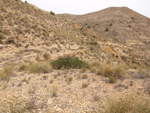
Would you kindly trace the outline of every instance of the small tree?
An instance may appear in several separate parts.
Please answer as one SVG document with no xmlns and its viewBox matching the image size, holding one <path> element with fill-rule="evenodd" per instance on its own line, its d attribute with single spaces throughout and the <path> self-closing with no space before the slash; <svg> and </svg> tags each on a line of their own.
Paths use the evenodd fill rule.
<svg viewBox="0 0 150 113">
<path fill-rule="evenodd" d="M 56 14 L 52 11 L 50 11 L 51 16 L 52 15 L 54 15 Z"/>
</svg>

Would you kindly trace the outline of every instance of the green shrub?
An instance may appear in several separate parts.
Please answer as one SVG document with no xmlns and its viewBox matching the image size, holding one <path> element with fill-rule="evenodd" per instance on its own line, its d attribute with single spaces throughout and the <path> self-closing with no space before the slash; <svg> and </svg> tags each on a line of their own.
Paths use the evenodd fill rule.
<svg viewBox="0 0 150 113">
<path fill-rule="evenodd" d="M 120 100 L 116 99 L 112 99 L 108 101 L 108 105 L 105 112 L 103 113 L 150 113 L 150 100 L 143 97 L 136 97 L 130 96 L 126 96 L 119 99 Z"/>
<path fill-rule="evenodd" d="M 51 16 L 52 15 L 54 15 L 56 14 L 52 11 L 50 11 Z"/>
<path fill-rule="evenodd" d="M 88 67 L 88 64 L 87 63 L 83 61 L 78 59 L 77 57 L 73 57 L 67 56 L 68 57 L 63 57 L 59 58 L 51 63 L 53 68 L 56 69 L 60 69 L 64 68 L 65 69 L 69 69 L 73 68 L 78 69 L 85 67 Z"/>
</svg>

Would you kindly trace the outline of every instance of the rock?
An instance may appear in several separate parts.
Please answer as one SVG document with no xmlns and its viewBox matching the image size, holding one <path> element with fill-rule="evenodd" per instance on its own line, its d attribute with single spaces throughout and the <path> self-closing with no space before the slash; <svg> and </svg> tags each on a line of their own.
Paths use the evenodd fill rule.
<svg viewBox="0 0 150 113">
<path fill-rule="evenodd" d="M 48 103 L 49 105 L 53 103 L 52 99 L 50 99 L 52 98 L 48 99 Z"/>
<path fill-rule="evenodd" d="M 57 113 L 58 112 L 62 111 L 62 109 L 60 108 L 56 108 Z"/>
</svg>

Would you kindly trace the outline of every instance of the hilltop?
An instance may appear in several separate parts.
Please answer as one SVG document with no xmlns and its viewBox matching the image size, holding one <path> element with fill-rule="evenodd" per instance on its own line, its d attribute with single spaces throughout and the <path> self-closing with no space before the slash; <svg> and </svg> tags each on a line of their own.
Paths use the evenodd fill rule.
<svg viewBox="0 0 150 113">
<path fill-rule="evenodd" d="M 132 56 L 136 59 L 138 56 L 138 59 L 141 59 L 141 61 L 149 65 L 150 63 L 149 59 L 150 55 L 150 50 L 149 52 L 150 46 L 150 19 L 126 7 L 111 7 L 103 10 L 87 14 L 83 15 L 70 15 L 66 14 L 58 15 L 60 17 L 65 18 L 73 22 L 81 25 L 91 29 L 101 36 L 101 37 L 103 40 L 115 43 L 117 43 L 123 46 L 126 46 L 126 50 L 132 51 L 132 53 L 127 53 L 128 55 L 131 54 L 135 54 Z"/>
<path fill-rule="evenodd" d="M 150 94 L 149 87 L 150 72 L 148 67 L 149 63 L 149 53 L 148 46 L 142 46 L 146 49 L 140 54 L 136 51 L 139 50 L 133 46 L 128 46 L 121 41 L 116 42 L 116 41 L 109 40 L 109 35 L 106 36 L 103 30 L 98 32 L 92 28 L 89 20 L 87 24 L 73 21 L 75 16 L 69 15 L 68 17 L 73 20 L 67 20 L 58 16 L 51 12 L 44 11 L 26 2 L 22 2 L 21 0 L 0 0 L 0 112 L 5 113 L 101 113 L 99 112 L 107 113 L 111 113 L 111 105 L 112 99 L 115 99 L 114 105 L 117 105 L 116 110 L 118 107 L 117 102 L 122 102 L 118 105 L 128 105 L 129 102 L 136 112 L 150 113 L 149 94 Z M 140 55 L 146 55 L 143 59 L 140 58 L 134 54 L 133 50 Z M 145 36 L 148 42 L 150 40 Z M 132 99 L 128 98 L 130 94 Z M 115 26 L 114 22 L 111 26 Z M 81 18 L 77 21 L 83 20 Z M 127 106 L 127 113 L 129 110 Z M 127 101 L 121 101 L 122 99 Z"/>
</svg>

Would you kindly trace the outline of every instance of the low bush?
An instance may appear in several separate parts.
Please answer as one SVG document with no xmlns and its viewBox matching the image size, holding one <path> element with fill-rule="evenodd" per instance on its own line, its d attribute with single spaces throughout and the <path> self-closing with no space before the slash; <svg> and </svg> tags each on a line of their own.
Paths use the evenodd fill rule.
<svg viewBox="0 0 150 113">
<path fill-rule="evenodd" d="M 53 68 L 56 69 L 72 69 L 73 68 L 78 69 L 86 67 L 87 69 L 88 65 L 86 62 L 85 62 L 81 60 L 80 60 L 76 57 L 66 56 L 68 57 L 63 57 L 59 58 L 51 63 Z"/>
<path fill-rule="evenodd" d="M 52 11 L 50 11 L 50 14 L 54 16 L 56 14 Z"/>
<path fill-rule="evenodd" d="M 106 111 L 103 113 L 150 113 L 150 100 L 143 97 L 136 97 L 130 96 L 126 96 L 118 99 L 112 99 L 108 101 L 108 106 L 106 107 Z"/>
</svg>

